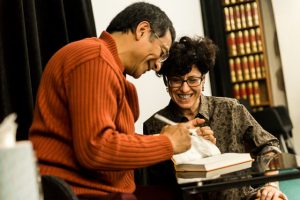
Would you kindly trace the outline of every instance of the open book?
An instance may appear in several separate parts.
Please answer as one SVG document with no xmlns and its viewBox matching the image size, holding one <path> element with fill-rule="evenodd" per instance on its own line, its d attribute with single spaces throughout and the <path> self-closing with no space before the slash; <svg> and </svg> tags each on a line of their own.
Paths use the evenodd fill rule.
<svg viewBox="0 0 300 200">
<path fill-rule="evenodd" d="M 173 160 L 176 171 L 210 171 L 219 169 L 239 164 L 247 162 L 252 162 L 253 160 L 250 155 L 249 153 L 225 153 L 221 154 L 215 155 L 208 157 L 200 157 L 196 159 L 191 159 L 188 157 L 182 157 L 184 156 L 179 157 L 173 156 L 172 160 Z"/>
</svg>

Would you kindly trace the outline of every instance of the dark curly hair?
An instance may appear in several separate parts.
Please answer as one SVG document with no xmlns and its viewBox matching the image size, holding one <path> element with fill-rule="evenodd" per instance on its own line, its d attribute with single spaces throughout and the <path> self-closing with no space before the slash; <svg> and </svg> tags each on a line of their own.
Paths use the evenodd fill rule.
<svg viewBox="0 0 300 200">
<path fill-rule="evenodd" d="M 213 41 L 205 37 L 198 37 L 192 38 L 185 36 L 180 38 L 179 42 L 174 42 L 170 50 L 168 59 L 163 63 L 161 68 L 159 72 L 157 72 L 157 76 L 163 75 L 164 77 L 175 76 L 182 76 L 188 73 L 192 70 L 192 66 L 194 63 L 202 74 L 205 74 L 212 69 L 215 63 L 216 54 L 218 49 L 216 45 L 213 42 Z"/>
</svg>

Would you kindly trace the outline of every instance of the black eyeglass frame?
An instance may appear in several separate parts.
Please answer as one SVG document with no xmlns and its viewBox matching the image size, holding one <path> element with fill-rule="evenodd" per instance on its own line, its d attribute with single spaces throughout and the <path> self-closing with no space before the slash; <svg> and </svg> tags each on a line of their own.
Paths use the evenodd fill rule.
<svg viewBox="0 0 300 200">
<path fill-rule="evenodd" d="M 184 80 L 179 78 L 177 79 L 179 80 L 176 80 L 181 82 L 179 86 L 179 83 L 178 86 L 173 86 L 175 85 L 170 83 L 172 80 L 172 78 L 170 78 L 164 77 L 166 78 L 166 82 L 170 88 L 181 88 L 184 82 L 186 82 L 189 87 L 199 87 L 197 86 L 201 85 L 202 82 L 205 77 L 206 76 L 203 76 L 199 77 L 188 77 L 188 78 Z M 191 82 L 193 78 L 194 80 L 196 79 L 198 80 L 197 85 L 193 85 L 193 83 L 191 86 L 190 80 Z"/>
<path fill-rule="evenodd" d="M 161 44 L 160 46 L 161 50 L 161 54 L 160 57 L 159 62 L 162 63 L 167 60 L 167 59 L 169 56 L 169 51 L 168 49 L 161 40 L 157 33 L 152 29 L 152 31 L 154 35 L 156 38 L 157 39 L 158 39 Z M 163 50 L 164 48 L 165 50 L 165 51 Z"/>
</svg>

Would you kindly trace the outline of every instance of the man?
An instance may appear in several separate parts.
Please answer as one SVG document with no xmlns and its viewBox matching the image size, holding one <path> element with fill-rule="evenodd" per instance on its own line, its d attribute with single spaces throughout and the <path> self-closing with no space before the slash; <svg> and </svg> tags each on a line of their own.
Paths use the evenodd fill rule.
<svg viewBox="0 0 300 200">
<path fill-rule="evenodd" d="M 83 199 L 93 196 L 104 196 L 111 193 L 132 193 L 135 189 L 133 170 L 170 159 L 173 154 L 184 152 L 190 148 L 191 143 L 188 129 L 204 121 L 199 119 L 182 124 L 165 127 L 158 136 L 145 136 L 134 133 L 134 122 L 138 119 L 139 112 L 138 99 L 134 85 L 126 80 L 126 74 L 138 78 L 147 71 L 151 70 L 160 71 L 161 64 L 168 56 L 168 51 L 175 37 L 175 32 L 172 23 L 165 13 L 156 6 L 141 2 L 132 4 L 119 13 L 111 22 L 106 30 L 101 34 L 100 38 L 89 38 L 68 44 L 57 52 L 49 61 L 43 73 L 38 93 L 34 117 L 29 136 L 33 144 L 37 154 L 41 174 L 48 174 L 57 176 L 67 181 L 78 196 Z"/>
</svg>

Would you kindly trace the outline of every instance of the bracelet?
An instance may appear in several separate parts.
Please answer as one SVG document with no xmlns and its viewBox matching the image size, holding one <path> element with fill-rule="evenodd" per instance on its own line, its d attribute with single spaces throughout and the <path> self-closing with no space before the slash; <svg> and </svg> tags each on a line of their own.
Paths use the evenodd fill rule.
<svg viewBox="0 0 300 200">
<path fill-rule="evenodd" d="M 265 187 L 268 186 L 275 187 L 273 188 L 279 189 L 279 185 L 278 182 L 269 182 L 271 183 L 267 183 L 266 182 Z"/>
</svg>

